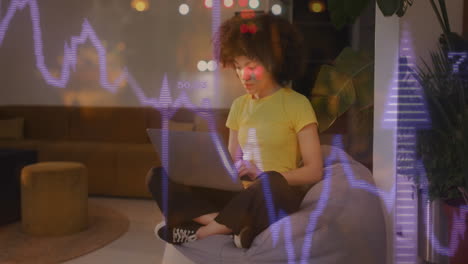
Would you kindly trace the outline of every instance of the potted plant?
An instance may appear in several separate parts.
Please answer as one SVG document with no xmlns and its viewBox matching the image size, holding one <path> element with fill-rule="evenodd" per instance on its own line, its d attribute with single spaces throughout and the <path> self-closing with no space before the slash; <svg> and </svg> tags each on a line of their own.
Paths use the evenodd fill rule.
<svg viewBox="0 0 468 264">
<path fill-rule="evenodd" d="M 425 95 L 432 123 L 432 129 L 418 131 L 417 153 L 424 163 L 429 183 L 429 195 L 432 200 L 438 198 L 446 201 L 456 199 L 468 205 L 468 141 L 468 91 L 468 61 L 464 61 L 455 68 L 456 61 L 462 59 L 461 52 L 468 53 L 468 42 L 456 33 L 451 32 L 444 0 L 439 0 L 440 9 L 435 5 L 434 0 L 430 0 L 443 30 L 438 50 L 430 54 L 432 66 L 423 60 L 423 67 L 417 68 L 417 76 Z"/>
<path fill-rule="evenodd" d="M 323 65 L 320 69 L 311 94 L 310 100 L 317 115 L 319 126 L 319 132 L 324 132 L 340 117 L 347 112 L 348 126 L 348 140 L 345 141 L 345 148 L 350 155 L 371 169 L 372 159 L 371 151 L 372 147 L 373 119 L 374 81 L 374 59 L 369 55 L 364 52 L 357 52 L 348 47 L 341 52 L 332 65 Z"/>
<path fill-rule="evenodd" d="M 423 60 L 423 66 L 417 69 L 417 77 L 426 97 L 426 103 L 431 119 L 431 129 L 417 131 L 416 157 L 423 162 L 426 178 L 421 178 L 422 175 L 417 175 L 416 180 L 423 192 L 427 193 L 431 202 L 436 204 L 440 203 L 449 224 L 445 228 L 449 236 L 455 226 L 454 220 L 456 215 L 460 215 L 460 206 L 468 206 L 468 79 L 468 62 L 464 61 L 460 65 L 456 61 L 462 61 L 464 53 L 468 52 L 468 42 L 457 34 L 451 31 L 447 11 L 444 0 L 439 0 L 439 7 L 434 0 L 430 0 L 431 4 L 443 31 L 441 36 L 438 50 L 430 53 L 431 65 Z M 468 230 L 465 229 L 464 240 L 460 237 L 452 237 L 452 239 L 462 239 L 458 244 L 458 248 L 450 259 L 450 263 L 466 263 L 468 259 Z M 467 220 L 464 227 L 468 227 Z"/>
<path fill-rule="evenodd" d="M 330 13 L 330 17 L 333 24 L 339 29 L 348 24 L 352 24 L 362 13 L 365 8 L 370 4 L 374 2 L 374 0 L 328 0 L 328 8 Z M 379 8 L 384 16 L 392 16 L 396 14 L 400 17 L 404 15 L 408 7 L 413 4 L 413 0 L 375 0 Z"/>
<path fill-rule="evenodd" d="M 432 52 L 430 57 L 432 65 L 424 61 L 423 66 L 415 70 L 427 101 L 427 105 L 432 124 L 432 129 L 418 131 L 416 148 L 417 156 L 423 163 L 427 178 L 427 191 L 431 201 L 440 201 L 450 222 L 454 215 L 460 215 L 459 207 L 468 205 L 468 69 L 468 58 L 454 70 L 455 62 L 461 59 L 457 52 L 468 52 L 468 43 L 459 35 L 451 31 L 445 0 L 433 0 L 429 0 L 437 19 L 443 30 L 440 40 L 439 50 Z M 325 114 L 322 121 L 325 125 L 321 127 L 321 131 L 327 129 L 330 124 L 345 112 L 356 108 L 354 104 L 358 90 L 353 94 L 351 88 L 345 85 L 340 89 L 330 88 L 326 97 L 325 89 L 316 87 L 324 86 L 333 87 L 323 76 L 331 76 L 342 67 L 338 65 L 335 69 L 329 69 L 322 67 L 323 72 L 322 80 L 318 79 L 311 101 L 319 116 Z M 356 19 L 372 0 L 328 0 L 328 7 L 332 21 L 336 27 L 340 28 Z M 408 6 L 412 5 L 413 0 L 376 0 L 379 8 L 385 16 L 397 15 L 403 16 Z M 465 240 L 460 243 L 457 253 L 451 258 L 451 263 L 468 263 L 462 252 L 468 252 L 468 228 L 465 228 Z M 337 77 L 334 83 L 346 83 L 345 78 Z M 417 184 L 422 183 L 422 179 L 416 175 L 415 180 Z M 450 231 L 453 223 L 449 223 L 446 232 Z"/>
</svg>

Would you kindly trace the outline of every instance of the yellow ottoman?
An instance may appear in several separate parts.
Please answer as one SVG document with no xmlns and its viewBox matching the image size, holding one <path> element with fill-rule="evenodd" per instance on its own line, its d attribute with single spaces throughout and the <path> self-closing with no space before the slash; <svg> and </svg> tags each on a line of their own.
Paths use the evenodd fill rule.
<svg viewBox="0 0 468 264">
<path fill-rule="evenodd" d="M 87 172 L 86 168 L 83 164 L 75 162 L 42 162 L 23 167 L 21 174 L 21 196 L 22 228 L 23 232 L 33 235 L 55 236 L 66 235 L 81 231 L 87 228 L 88 220 L 88 191 Z"/>
</svg>

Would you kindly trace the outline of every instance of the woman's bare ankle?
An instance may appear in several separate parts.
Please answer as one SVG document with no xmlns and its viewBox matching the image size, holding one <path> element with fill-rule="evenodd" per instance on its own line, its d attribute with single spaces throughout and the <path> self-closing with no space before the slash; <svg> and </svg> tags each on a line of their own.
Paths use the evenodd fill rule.
<svg viewBox="0 0 468 264">
<path fill-rule="evenodd" d="M 196 235 L 197 239 L 202 239 L 206 237 L 207 237 L 206 226 L 203 226 L 201 227 L 197 230 Z"/>
<path fill-rule="evenodd" d="M 199 217 L 192 219 L 196 222 L 203 225 L 207 225 L 213 221 L 217 217 L 219 213 L 217 212 L 214 213 L 206 214 Z"/>
<path fill-rule="evenodd" d="M 196 235 L 198 239 L 202 239 L 212 235 L 223 234 L 227 234 L 232 233 L 232 230 L 221 224 L 220 224 L 213 220 L 210 224 L 201 227 L 197 230 Z"/>
</svg>

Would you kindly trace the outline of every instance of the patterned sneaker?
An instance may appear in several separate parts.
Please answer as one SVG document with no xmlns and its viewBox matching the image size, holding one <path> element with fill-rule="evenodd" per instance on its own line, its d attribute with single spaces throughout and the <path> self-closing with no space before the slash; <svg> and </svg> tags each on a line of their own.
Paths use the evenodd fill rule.
<svg viewBox="0 0 468 264">
<path fill-rule="evenodd" d="M 164 222 L 160 222 L 155 228 L 155 233 L 157 237 L 161 240 L 172 244 L 179 245 L 184 243 L 193 241 L 197 240 L 196 231 L 203 225 L 193 222 L 184 224 L 176 227 L 170 228 Z"/>
<path fill-rule="evenodd" d="M 241 231 L 239 235 L 234 235 L 233 238 L 234 243 L 237 248 L 250 248 L 251 245 L 255 237 L 253 233 L 253 232 L 252 228 L 248 227 L 244 227 Z"/>
</svg>

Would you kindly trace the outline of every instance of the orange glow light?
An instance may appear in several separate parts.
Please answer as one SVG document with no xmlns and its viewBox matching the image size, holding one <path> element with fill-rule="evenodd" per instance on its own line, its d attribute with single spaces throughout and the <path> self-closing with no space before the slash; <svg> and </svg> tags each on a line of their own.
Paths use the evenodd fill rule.
<svg viewBox="0 0 468 264">
<path fill-rule="evenodd" d="M 141 12 L 145 11 L 149 9 L 149 1 L 147 0 L 132 0 L 131 4 L 132 8 L 133 8 L 138 11 Z"/>
<path fill-rule="evenodd" d="M 320 13 L 325 11 L 325 6 L 322 0 L 313 0 L 309 2 L 309 7 L 310 11 L 311 11 L 315 13 Z"/>
<path fill-rule="evenodd" d="M 122 42 L 119 42 L 117 45 L 117 49 L 122 52 L 123 51 L 126 49 L 126 44 Z"/>
</svg>

